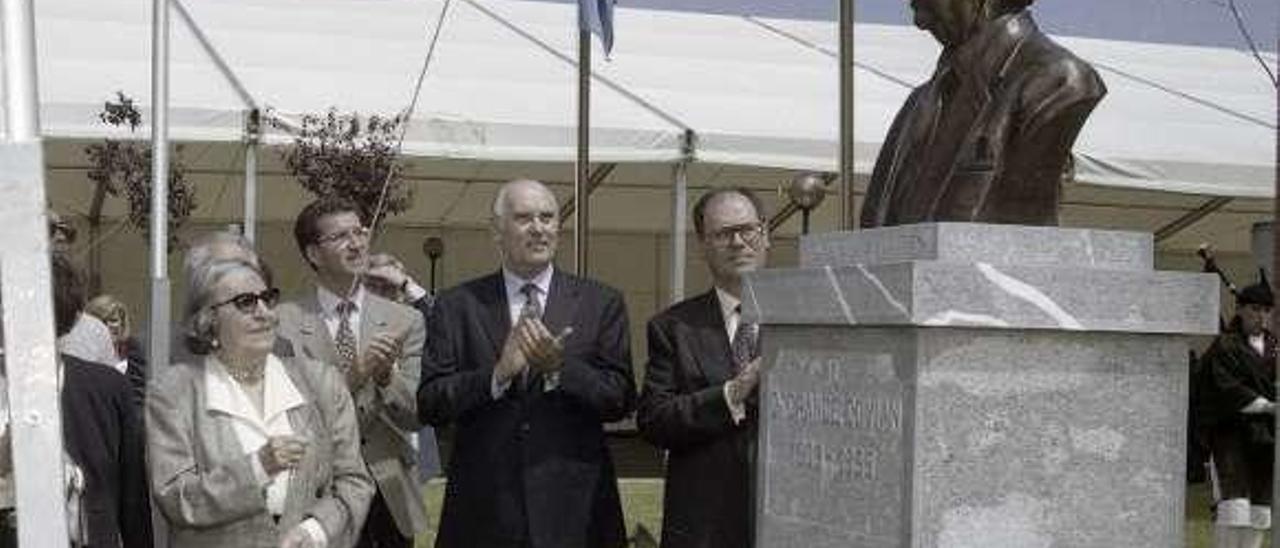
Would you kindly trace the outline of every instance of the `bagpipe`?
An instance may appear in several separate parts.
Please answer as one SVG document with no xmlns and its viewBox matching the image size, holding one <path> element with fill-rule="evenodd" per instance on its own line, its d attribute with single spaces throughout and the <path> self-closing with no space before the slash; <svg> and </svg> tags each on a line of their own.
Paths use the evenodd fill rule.
<svg viewBox="0 0 1280 548">
<path fill-rule="evenodd" d="M 1199 399 L 1198 389 L 1200 370 L 1200 357 L 1195 348 L 1188 350 L 1189 399 L 1187 450 L 1186 479 L 1189 483 L 1200 483 L 1209 479 L 1208 463 L 1210 450 L 1197 422 Z M 1216 262 L 1213 248 L 1208 242 L 1200 244 L 1195 253 L 1202 260 L 1202 272 L 1216 274 L 1218 278 L 1234 298 L 1239 292 L 1238 288 Z M 1219 332 L 1226 332 L 1227 320 L 1219 313 Z"/>
<path fill-rule="evenodd" d="M 1237 297 L 1239 293 L 1239 289 L 1217 264 L 1212 245 L 1206 242 L 1201 244 L 1197 249 L 1196 254 L 1202 261 L 1202 272 L 1216 274 L 1221 282 L 1233 297 Z M 1225 331 L 1227 326 L 1227 320 L 1219 313 L 1219 332 Z"/>
</svg>

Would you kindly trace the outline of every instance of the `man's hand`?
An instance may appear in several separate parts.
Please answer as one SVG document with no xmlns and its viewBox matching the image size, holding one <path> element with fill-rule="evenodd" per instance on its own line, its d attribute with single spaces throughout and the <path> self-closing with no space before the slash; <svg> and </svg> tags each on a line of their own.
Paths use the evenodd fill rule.
<svg viewBox="0 0 1280 548">
<path fill-rule="evenodd" d="M 301 460 L 306 450 L 306 443 L 304 439 L 296 436 L 273 436 L 258 450 L 257 457 L 262 465 L 264 470 L 270 477 L 278 473 L 295 467 Z"/>
<path fill-rule="evenodd" d="M 372 279 L 376 283 L 382 283 L 389 287 L 399 288 L 408 281 L 407 275 L 399 268 L 393 264 L 386 264 L 366 269 L 363 274 L 366 280 Z"/>
<path fill-rule="evenodd" d="M 743 404 L 747 399 L 758 387 L 760 370 L 762 365 L 762 359 L 757 357 L 746 364 L 743 368 L 734 378 L 729 381 L 728 397 L 731 404 L 737 406 Z"/>
<path fill-rule="evenodd" d="M 523 317 L 510 332 L 503 346 L 501 355 L 494 369 L 495 380 L 500 384 L 506 383 L 529 367 L 529 363 L 527 357 L 521 349 L 518 341 L 521 325 L 528 320 Z"/>
<path fill-rule="evenodd" d="M 385 386 L 390 383 L 395 364 L 399 360 L 403 343 L 407 333 L 397 334 L 399 335 L 383 332 L 372 337 L 359 361 L 360 363 L 361 375 L 365 378 L 371 378 L 380 386 Z"/>
<path fill-rule="evenodd" d="M 517 324 L 516 331 L 521 351 L 526 356 L 530 366 L 535 372 L 546 373 L 557 371 L 563 367 L 564 363 L 563 359 L 564 339 L 572 333 L 572 327 L 566 327 L 559 336 L 552 335 L 545 325 L 538 318 L 524 318 Z"/>
</svg>

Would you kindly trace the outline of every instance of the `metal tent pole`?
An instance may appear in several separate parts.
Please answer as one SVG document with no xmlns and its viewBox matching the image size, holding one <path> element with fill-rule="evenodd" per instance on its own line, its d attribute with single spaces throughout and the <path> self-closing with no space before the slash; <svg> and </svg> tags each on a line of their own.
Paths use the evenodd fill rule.
<svg viewBox="0 0 1280 548">
<path fill-rule="evenodd" d="M 670 297 L 669 302 L 673 304 L 683 300 L 685 293 L 685 276 L 687 257 L 688 223 L 688 183 L 687 179 L 688 169 L 688 160 L 682 160 L 675 165 L 673 174 L 674 178 L 672 197 L 670 281 Z"/>
<path fill-rule="evenodd" d="M 249 243 L 256 245 L 256 234 L 258 191 L 257 167 L 258 163 L 258 146 L 260 135 L 260 121 L 259 110 L 255 108 L 249 111 L 246 123 L 245 147 L 243 221 L 242 233 Z"/>
<path fill-rule="evenodd" d="M 7 229 L 0 234 L 0 289 L 3 305 L 3 333 L 8 403 L 7 429 L 12 445 L 0 451 L 12 451 L 19 546 L 68 546 L 68 533 L 65 510 L 62 429 L 59 407 L 59 384 L 54 337 L 42 144 L 40 139 L 34 8 L 32 0 L 4 0 L 0 20 L 3 26 L 3 56 L 5 128 L 6 142 L 0 146 L 0 221 Z"/>
<path fill-rule="evenodd" d="M 575 250 L 576 254 L 575 271 L 578 276 L 586 276 L 589 270 L 588 258 L 589 244 L 589 168 L 590 91 L 591 61 L 590 33 L 581 23 L 578 27 L 578 37 L 577 122 L 577 152 L 575 170 L 574 200 L 576 205 L 574 228 L 575 232 Z M 584 21 L 583 7 L 579 4 L 579 21 Z"/>
<path fill-rule="evenodd" d="M 167 274 L 169 153 L 168 130 L 169 0 L 153 0 L 152 54 L 151 63 L 151 93 L 152 187 L 149 231 L 151 248 L 150 263 L 151 282 L 149 328 L 149 363 L 159 368 L 170 362 L 170 282 Z"/>
<path fill-rule="evenodd" d="M 686 129 L 682 135 L 681 146 L 682 159 L 674 167 L 673 178 L 671 236 L 670 285 L 671 289 L 669 302 L 673 304 L 682 301 L 685 295 L 685 278 L 687 262 L 688 222 L 688 168 L 694 157 L 696 136 L 692 130 Z"/>
</svg>

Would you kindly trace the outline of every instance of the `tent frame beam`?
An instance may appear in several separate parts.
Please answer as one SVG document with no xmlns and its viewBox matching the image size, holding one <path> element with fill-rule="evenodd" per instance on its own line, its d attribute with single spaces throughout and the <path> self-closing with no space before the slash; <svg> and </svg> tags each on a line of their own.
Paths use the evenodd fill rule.
<svg viewBox="0 0 1280 548">
<path fill-rule="evenodd" d="M 248 89 L 213 45 L 211 41 L 188 11 L 180 0 L 168 0 L 172 7 L 225 79 L 232 87 L 238 97 L 247 109 L 244 130 L 244 141 L 245 145 L 243 215 L 241 232 L 252 245 L 256 239 L 258 181 L 257 174 L 257 150 L 261 132 L 261 108 Z"/>
<path fill-rule="evenodd" d="M 587 180 L 586 193 L 588 197 L 602 184 L 604 183 L 617 167 L 617 163 L 605 163 L 597 166 L 591 173 Z M 577 197 L 576 195 L 572 196 L 561 205 L 559 213 L 559 221 L 561 228 L 573 216 L 576 210 Z M 477 182 L 471 179 L 467 179 L 466 182 Z"/>
<path fill-rule="evenodd" d="M 1224 197 L 1213 197 L 1201 205 L 1158 229 L 1154 233 L 1154 239 L 1156 243 L 1165 241 L 1232 202 L 1234 198 Z"/>
</svg>

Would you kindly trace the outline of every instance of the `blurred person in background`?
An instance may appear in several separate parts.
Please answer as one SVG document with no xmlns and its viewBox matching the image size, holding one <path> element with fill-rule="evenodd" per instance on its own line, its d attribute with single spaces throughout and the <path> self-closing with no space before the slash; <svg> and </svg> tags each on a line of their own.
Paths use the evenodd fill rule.
<svg viewBox="0 0 1280 548">
<path fill-rule="evenodd" d="M 131 334 L 132 328 L 127 308 L 124 303 L 114 296 L 103 294 L 90 300 L 85 310 L 90 315 L 102 321 L 110 332 L 114 345 L 116 360 L 112 365 L 127 377 L 132 387 L 135 403 L 141 414 L 147 379 L 146 351 L 138 339 Z"/>
<path fill-rule="evenodd" d="M 423 314 L 424 321 L 434 303 L 434 296 L 416 282 L 399 259 L 388 253 L 377 253 L 369 255 L 367 268 L 361 276 L 366 289 L 386 299 L 406 305 L 416 309 Z M 442 468 L 435 431 L 431 426 L 422 426 L 415 435 L 418 449 L 418 480 L 423 483 L 441 475 Z"/>
<path fill-rule="evenodd" d="M 169 539 L 174 547 L 306 548 L 354 546 L 374 488 L 359 451 L 360 438 L 353 403 L 340 375 L 327 366 L 297 357 L 278 357 L 272 351 L 276 338 L 278 290 L 267 285 L 259 265 L 239 259 L 206 262 L 194 269 L 188 282 L 183 325 L 189 352 L 200 359 L 157 370 L 148 394 L 147 411 L 151 489 L 170 526 Z"/>
<path fill-rule="evenodd" d="M 149 506 L 147 489 L 142 422 L 131 396 L 131 389 L 125 377 L 102 364 L 88 362 L 68 354 L 60 354 L 57 361 L 62 421 L 68 528 L 72 546 L 111 548 L 151 548 L 152 536 L 149 513 L 141 511 Z M 82 276 L 64 252 L 54 252 L 51 259 L 51 278 L 55 334 L 64 336 L 82 315 L 85 288 Z M 0 490 L 0 546 L 16 546 L 16 522 L 13 511 L 11 430 L 6 419 L 0 438 L 0 476 L 5 479 Z"/>
<path fill-rule="evenodd" d="M 1196 421 L 1209 445 L 1213 466 L 1211 471 L 1217 497 L 1215 508 L 1215 547 L 1220 548 L 1260 548 L 1271 525 L 1271 516 L 1276 400 L 1276 340 L 1270 329 L 1270 317 L 1274 303 L 1273 293 L 1264 275 L 1259 283 L 1246 287 L 1237 293 L 1235 315 L 1226 329 L 1214 342 L 1201 359 L 1200 375 L 1195 384 L 1198 391 Z"/>
<path fill-rule="evenodd" d="M 59 353 L 70 355 L 85 361 L 112 366 L 118 362 L 110 330 L 100 319 L 88 314 L 80 313 L 69 330 L 57 338 L 57 345 Z M 76 240 L 77 232 L 72 224 L 55 211 L 48 209 L 47 214 L 51 252 L 70 261 L 70 247 Z"/>
</svg>

